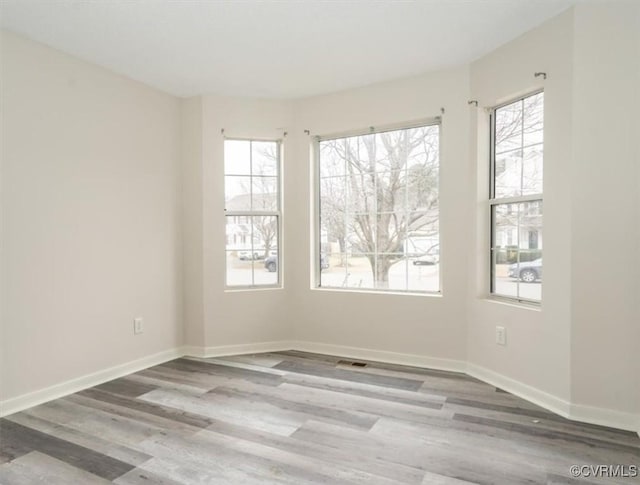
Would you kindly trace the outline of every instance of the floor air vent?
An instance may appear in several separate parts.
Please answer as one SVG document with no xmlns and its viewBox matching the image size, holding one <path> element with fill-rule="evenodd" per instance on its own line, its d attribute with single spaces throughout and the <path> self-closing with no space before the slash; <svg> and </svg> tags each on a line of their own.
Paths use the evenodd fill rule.
<svg viewBox="0 0 640 485">
<path fill-rule="evenodd" d="M 337 362 L 340 365 L 345 365 L 357 367 L 366 367 L 367 364 L 363 362 L 358 362 L 343 360 L 341 360 Z"/>
</svg>

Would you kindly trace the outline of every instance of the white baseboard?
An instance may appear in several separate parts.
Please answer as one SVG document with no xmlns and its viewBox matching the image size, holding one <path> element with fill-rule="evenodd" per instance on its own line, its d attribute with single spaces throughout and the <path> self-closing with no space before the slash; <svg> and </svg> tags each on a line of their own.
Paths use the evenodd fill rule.
<svg viewBox="0 0 640 485">
<path fill-rule="evenodd" d="M 184 355 L 184 348 L 174 348 L 96 372 L 88 374 L 42 389 L 5 400 L 0 401 L 0 417 L 15 413 L 23 410 L 103 383 L 174 359 Z"/>
<path fill-rule="evenodd" d="M 574 404 L 571 404 L 569 419 L 615 428 L 636 432 L 640 438 L 640 415 L 603 408 Z"/>
<path fill-rule="evenodd" d="M 414 354 L 410 354 L 363 348 L 346 346 L 324 343 L 305 341 L 292 341 L 290 348 L 296 350 L 315 353 L 326 354 L 355 359 L 359 359 L 382 362 L 447 371 L 460 372 L 465 372 L 466 366 L 465 361 L 432 357 Z"/>
<path fill-rule="evenodd" d="M 568 401 L 526 384 L 475 364 L 467 363 L 467 374 L 490 384 L 566 418 L 571 420 L 635 432 L 640 436 L 640 415 L 608 409 L 574 404 Z"/>
<path fill-rule="evenodd" d="M 466 373 L 471 376 L 499 388 L 564 417 L 569 419 L 570 409 L 570 403 L 558 397 L 536 388 L 483 367 L 468 362 Z"/>
<path fill-rule="evenodd" d="M 184 355 L 205 358 L 258 353 L 271 352 L 275 352 L 293 349 L 293 343 L 289 341 L 272 341 L 265 342 L 245 344 L 225 345 L 221 346 L 207 347 L 189 346 L 183 347 Z"/>
</svg>

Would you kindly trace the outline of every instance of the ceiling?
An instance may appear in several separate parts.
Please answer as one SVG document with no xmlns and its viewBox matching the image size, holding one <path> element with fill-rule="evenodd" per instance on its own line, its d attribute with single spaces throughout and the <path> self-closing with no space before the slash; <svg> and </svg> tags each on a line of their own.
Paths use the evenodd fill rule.
<svg viewBox="0 0 640 485">
<path fill-rule="evenodd" d="M 323 0 L 181 0 L 0 0 L 0 23 L 2 27 L 178 96 L 190 96 L 207 93 L 274 98 L 298 98 L 336 91 L 468 63 L 536 26 L 574 4 L 577 0 Z"/>
</svg>

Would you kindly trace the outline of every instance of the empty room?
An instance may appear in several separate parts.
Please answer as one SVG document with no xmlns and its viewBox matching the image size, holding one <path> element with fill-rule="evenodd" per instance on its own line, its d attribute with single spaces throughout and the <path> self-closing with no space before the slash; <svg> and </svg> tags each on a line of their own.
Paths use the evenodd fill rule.
<svg viewBox="0 0 640 485">
<path fill-rule="evenodd" d="M 640 0 L 0 0 L 0 484 L 413 484 L 417 485 L 516 484 L 592 485 L 640 483 Z"/>
</svg>

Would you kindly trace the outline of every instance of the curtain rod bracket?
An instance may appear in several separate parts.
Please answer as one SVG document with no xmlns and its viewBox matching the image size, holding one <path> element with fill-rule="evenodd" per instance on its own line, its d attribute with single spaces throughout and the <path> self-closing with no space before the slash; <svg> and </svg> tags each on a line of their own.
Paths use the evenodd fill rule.
<svg viewBox="0 0 640 485">
<path fill-rule="evenodd" d="M 543 77 L 544 80 L 548 79 L 547 78 L 547 73 L 545 72 L 535 72 L 534 75 L 534 77 Z"/>
<path fill-rule="evenodd" d="M 469 100 L 468 103 L 468 105 L 475 105 L 473 106 L 478 107 L 478 101 L 476 100 Z"/>
</svg>

